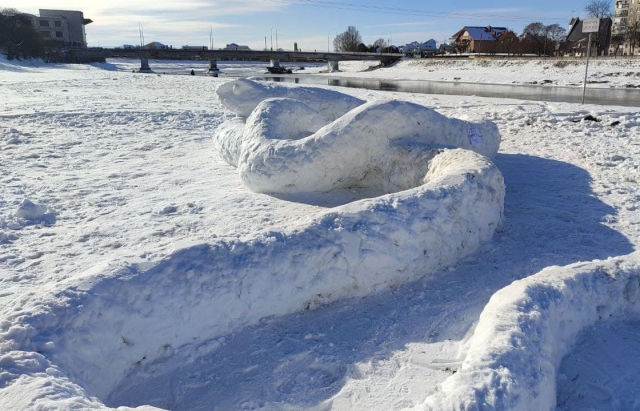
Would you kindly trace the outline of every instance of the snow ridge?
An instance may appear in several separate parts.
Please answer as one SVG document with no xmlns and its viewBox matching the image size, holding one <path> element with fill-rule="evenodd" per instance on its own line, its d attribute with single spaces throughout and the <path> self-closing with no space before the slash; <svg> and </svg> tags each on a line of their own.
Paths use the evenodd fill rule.
<svg viewBox="0 0 640 411">
<path fill-rule="evenodd" d="M 517 281 L 494 294 L 482 313 L 469 344 L 468 354 L 459 371 L 443 382 L 438 393 L 429 398 L 414 410 L 554 410 L 556 405 L 556 373 L 564 356 L 569 352 L 579 332 L 601 320 L 616 316 L 637 316 L 640 312 L 640 251 L 627 256 L 574 264 L 564 267 L 548 267 L 536 275 Z"/>
</svg>

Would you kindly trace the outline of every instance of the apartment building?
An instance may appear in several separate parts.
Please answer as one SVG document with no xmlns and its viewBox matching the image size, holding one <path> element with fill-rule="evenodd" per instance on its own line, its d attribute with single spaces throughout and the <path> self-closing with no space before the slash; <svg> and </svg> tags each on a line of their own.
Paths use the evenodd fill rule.
<svg viewBox="0 0 640 411">
<path fill-rule="evenodd" d="M 67 47 L 86 48 L 87 46 L 85 27 L 88 24 L 92 23 L 92 19 L 85 19 L 82 11 L 59 10 L 39 9 L 39 16 L 31 15 L 33 25 L 38 32 L 47 40 L 61 42 Z"/>
<path fill-rule="evenodd" d="M 640 54 L 640 50 L 635 43 L 637 42 L 640 32 L 640 0 L 616 0 L 614 4 L 614 12 L 612 32 L 612 39 L 610 52 L 625 55 Z"/>
</svg>

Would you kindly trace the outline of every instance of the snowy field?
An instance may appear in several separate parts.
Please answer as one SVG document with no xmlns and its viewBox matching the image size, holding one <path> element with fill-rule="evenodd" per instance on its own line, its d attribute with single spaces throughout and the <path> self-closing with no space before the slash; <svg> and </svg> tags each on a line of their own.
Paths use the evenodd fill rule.
<svg viewBox="0 0 640 411">
<path fill-rule="evenodd" d="M 476 244 L 472 253 L 453 253 L 439 267 L 416 244 L 433 240 L 447 247 L 447 235 L 417 235 L 410 198 L 385 187 L 340 187 L 327 194 L 288 191 L 275 195 L 257 193 L 264 185 L 229 163 L 214 136 L 222 123 L 233 124 L 233 113 L 218 100 L 216 92 L 229 78 L 130 73 L 135 61 L 92 66 L 20 64 L 0 61 L 0 410 L 153 407 L 175 410 L 393 410 L 487 409 L 634 410 L 640 406 L 640 379 L 638 330 L 640 303 L 640 214 L 640 114 L 636 108 L 323 88 L 348 94 L 365 111 L 390 98 L 433 109 L 446 117 L 432 122 L 444 130 L 453 118 L 474 124 L 493 121 L 502 139 L 493 161 L 507 185 L 501 222 L 492 237 Z M 461 71 L 487 82 L 565 81 L 559 68 L 528 67 Z M 367 223 L 360 205 L 384 212 L 376 233 L 371 259 L 358 257 L 353 241 Z M 594 76 L 611 80 L 608 86 L 623 87 L 639 77 L 606 73 L 639 73 L 636 61 L 593 68 Z M 355 75 L 429 79 L 410 60 L 393 68 Z M 327 157 L 334 168 L 356 161 L 360 153 L 341 152 Z M 354 130 L 392 134 L 399 122 L 384 123 L 382 113 L 376 126 Z M 273 108 L 288 131 L 300 125 L 287 109 Z M 335 291 L 339 270 L 364 275 Z M 479 170 L 494 170 L 473 154 L 462 162 Z M 340 64 L 350 76 L 362 63 Z M 477 206 L 463 206 L 455 216 L 462 217 Z M 443 79 L 447 67 L 428 72 Z M 321 289 L 314 298 L 305 299 L 305 292 Z M 179 63 L 176 70 L 191 70 L 190 63 Z"/>
</svg>

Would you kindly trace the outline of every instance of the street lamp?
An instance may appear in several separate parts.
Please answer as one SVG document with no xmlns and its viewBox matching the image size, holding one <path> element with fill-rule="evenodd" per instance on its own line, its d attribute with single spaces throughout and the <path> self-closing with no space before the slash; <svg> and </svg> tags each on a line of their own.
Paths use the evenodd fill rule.
<svg viewBox="0 0 640 411">
<path fill-rule="evenodd" d="M 330 41 L 330 32 L 328 32 L 327 37 L 327 52 L 330 52 L 330 45 L 329 47 Z"/>
<path fill-rule="evenodd" d="M 273 51 L 273 26 L 270 31 L 270 37 L 271 51 Z"/>
</svg>

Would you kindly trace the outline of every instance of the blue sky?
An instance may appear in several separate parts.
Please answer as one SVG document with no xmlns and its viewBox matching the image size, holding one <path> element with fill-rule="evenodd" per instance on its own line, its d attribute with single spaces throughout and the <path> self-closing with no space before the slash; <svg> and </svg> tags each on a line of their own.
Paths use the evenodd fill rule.
<svg viewBox="0 0 640 411">
<path fill-rule="evenodd" d="M 350 24 L 358 29 L 366 45 L 381 37 L 398 45 L 413 41 L 425 41 L 432 38 L 441 43 L 465 25 L 479 25 L 507 26 L 519 33 L 527 23 L 538 21 L 548 24 L 557 23 L 566 28 L 572 16 L 584 17 L 587 0 L 555 0 L 522 1 L 490 0 L 425 1 L 409 0 L 396 2 L 375 0 L 177 0 L 162 1 L 138 0 L 85 1 L 70 0 L 3 0 L 0 7 L 12 7 L 28 13 L 37 14 L 39 8 L 79 10 L 95 22 L 86 27 L 89 46 L 119 46 L 123 44 L 139 44 L 139 24 L 142 25 L 146 42 L 157 41 L 177 47 L 184 45 L 209 45 L 209 31 L 213 32 L 214 48 L 223 47 L 228 43 L 244 44 L 258 50 L 269 46 L 292 49 L 295 41 L 302 50 L 327 50 L 327 39 L 330 44 L 337 33 L 344 32 Z"/>
</svg>

